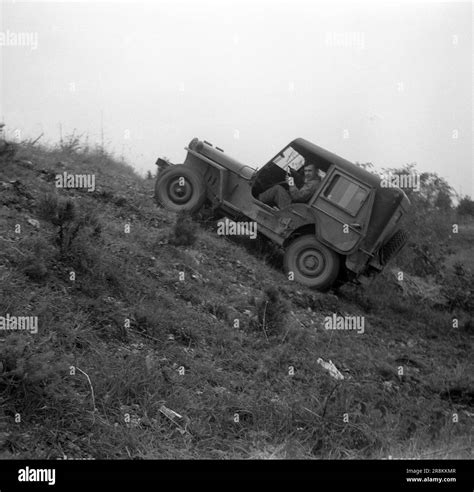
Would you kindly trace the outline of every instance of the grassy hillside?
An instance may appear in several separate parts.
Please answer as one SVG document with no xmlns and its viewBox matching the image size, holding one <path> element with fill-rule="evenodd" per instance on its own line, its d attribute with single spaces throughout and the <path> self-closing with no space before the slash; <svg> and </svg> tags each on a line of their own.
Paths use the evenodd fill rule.
<svg viewBox="0 0 474 492">
<path fill-rule="evenodd" d="M 132 169 L 99 152 L 65 147 L 53 150 L 22 143 L 15 156 L 0 156 L 0 316 L 38 316 L 38 333 L 0 329 L 0 457 L 5 458 L 373 458 L 401 457 L 442 458 L 472 457 L 472 426 L 474 391 L 472 355 L 472 318 L 460 308 L 454 313 L 416 297 L 407 297 L 388 271 L 368 288 L 345 286 L 339 293 L 318 294 L 286 280 L 282 272 L 269 265 L 261 249 L 252 254 L 241 245 L 216 235 L 210 226 L 183 225 L 197 237 L 192 245 L 182 247 L 174 232 L 176 217 L 153 204 L 153 181 L 139 178 Z M 55 176 L 64 172 L 76 174 L 92 173 L 95 178 L 95 191 L 55 188 Z M 325 317 L 335 314 L 364 317 L 364 332 L 324 329 Z M 317 359 L 333 362 L 345 379 L 335 380 Z M 452 317 L 460 318 L 460 326 L 453 328 Z"/>
</svg>

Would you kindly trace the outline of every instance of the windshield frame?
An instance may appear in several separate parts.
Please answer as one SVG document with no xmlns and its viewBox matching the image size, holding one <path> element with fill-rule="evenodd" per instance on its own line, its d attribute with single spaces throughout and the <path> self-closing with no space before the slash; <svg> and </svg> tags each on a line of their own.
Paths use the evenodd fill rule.
<svg viewBox="0 0 474 492">
<path fill-rule="evenodd" d="M 297 172 L 303 168 L 306 162 L 306 158 L 290 145 L 288 145 L 278 154 L 270 161 L 288 174 L 290 169 L 292 169 Z"/>
</svg>

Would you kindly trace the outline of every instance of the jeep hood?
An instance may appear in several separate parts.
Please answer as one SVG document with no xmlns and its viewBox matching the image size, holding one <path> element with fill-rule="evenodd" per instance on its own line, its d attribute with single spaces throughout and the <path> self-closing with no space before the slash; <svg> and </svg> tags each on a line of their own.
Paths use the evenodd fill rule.
<svg viewBox="0 0 474 492">
<path fill-rule="evenodd" d="M 226 169 L 235 173 L 246 179 L 250 180 L 253 176 L 256 170 L 253 168 L 240 162 L 226 154 L 222 150 L 217 147 L 213 147 L 211 143 L 194 138 L 190 143 L 186 149 L 197 153 L 208 158 Z"/>
</svg>

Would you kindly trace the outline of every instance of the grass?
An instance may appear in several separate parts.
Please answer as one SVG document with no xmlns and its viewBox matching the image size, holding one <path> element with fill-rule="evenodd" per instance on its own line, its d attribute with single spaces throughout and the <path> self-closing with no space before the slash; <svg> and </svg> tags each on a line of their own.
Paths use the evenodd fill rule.
<svg viewBox="0 0 474 492">
<path fill-rule="evenodd" d="M 0 427 L 0 455 L 4 458 L 275 458 L 303 458 L 472 457 L 472 333 L 451 327 L 452 313 L 403 296 L 385 274 L 367 288 L 344 286 L 338 295 L 315 293 L 291 282 L 263 254 L 253 255 L 244 247 L 184 219 L 184 241 L 167 241 L 180 235 L 175 215 L 153 205 L 153 182 L 136 176 L 132 169 L 101 152 L 70 145 L 54 149 L 20 144 L 16 159 L 6 159 L 0 170 L 0 183 L 18 179 L 22 186 L 6 187 L 0 197 L 0 315 L 38 316 L 39 333 L 0 331 L 0 392 L 2 396 Z M 72 173 L 95 173 L 97 190 L 54 189 L 54 174 L 65 171 Z M 332 313 L 365 316 L 365 333 L 324 330 L 324 319 Z M 61 224 L 75 232 L 65 244 L 55 212 L 44 215 L 44 196 L 56 196 L 55 204 L 73 203 L 74 214 Z M 318 358 L 333 361 L 345 378 L 337 382 L 317 363 Z M 163 405 L 183 416 L 172 420 L 162 412 Z M 40 220 L 39 229 L 28 223 L 28 219 Z"/>
</svg>

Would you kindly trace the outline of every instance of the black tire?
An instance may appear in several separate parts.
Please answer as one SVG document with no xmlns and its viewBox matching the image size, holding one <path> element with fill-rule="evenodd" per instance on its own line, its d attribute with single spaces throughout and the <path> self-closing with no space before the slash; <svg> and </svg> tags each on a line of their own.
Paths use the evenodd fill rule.
<svg viewBox="0 0 474 492">
<path fill-rule="evenodd" d="M 340 260 L 337 254 L 319 242 L 314 235 L 304 235 L 291 242 L 285 252 L 284 259 L 284 268 L 287 273 L 293 272 L 295 281 L 314 289 L 323 290 L 327 290 L 337 279 L 340 267 Z"/>
<path fill-rule="evenodd" d="M 165 208 L 173 212 L 187 211 L 190 213 L 196 213 L 202 206 L 206 197 L 206 191 L 205 186 L 199 174 L 190 167 L 182 165 L 174 165 L 164 171 L 157 179 L 155 187 L 155 199 Z"/>
<path fill-rule="evenodd" d="M 391 258 L 395 256 L 402 248 L 408 240 L 408 236 L 406 232 L 402 229 L 400 229 L 391 237 L 389 241 L 382 246 L 380 253 L 380 258 L 383 265 L 387 264 Z"/>
</svg>

